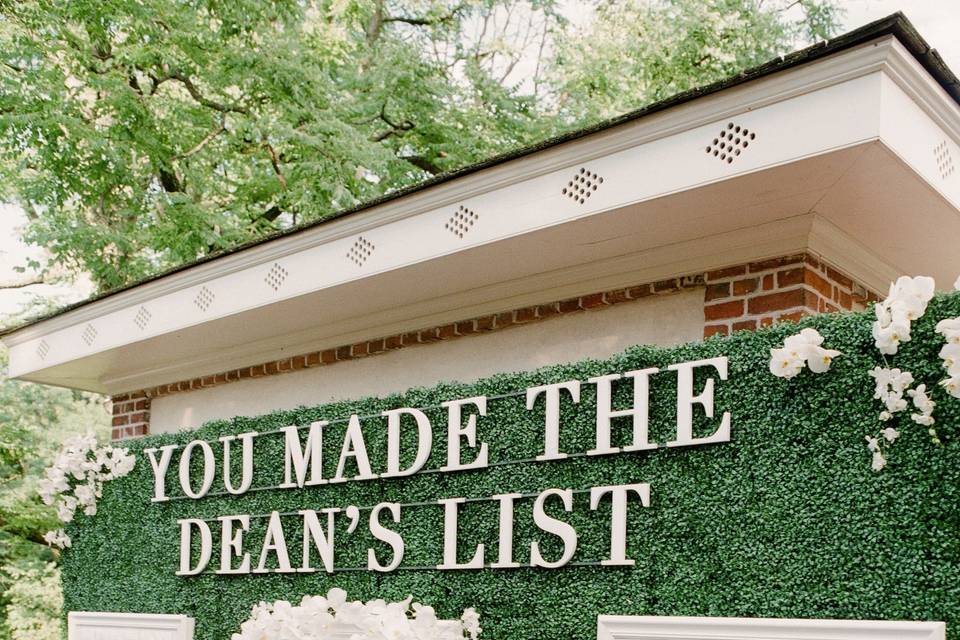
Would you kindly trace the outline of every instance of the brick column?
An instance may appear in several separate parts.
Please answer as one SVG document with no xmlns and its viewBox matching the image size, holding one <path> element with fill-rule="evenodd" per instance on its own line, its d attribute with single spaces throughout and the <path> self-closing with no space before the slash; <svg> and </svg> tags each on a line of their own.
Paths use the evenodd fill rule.
<svg viewBox="0 0 960 640">
<path fill-rule="evenodd" d="M 144 391 L 138 391 L 133 393 L 117 395 L 112 397 L 112 431 L 111 436 L 113 440 L 118 440 L 145 435 L 149 432 L 150 410 L 150 399 Z"/>
</svg>

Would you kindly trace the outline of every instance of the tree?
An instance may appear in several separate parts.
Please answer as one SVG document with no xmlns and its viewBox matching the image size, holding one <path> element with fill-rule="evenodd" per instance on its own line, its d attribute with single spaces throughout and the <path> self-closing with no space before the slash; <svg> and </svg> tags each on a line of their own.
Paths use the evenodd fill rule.
<svg viewBox="0 0 960 640">
<path fill-rule="evenodd" d="M 105 408 L 105 399 L 96 395 L 7 380 L 4 374 L 7 362 L 7 353 L 0 350 L 0 640 L 56 640 L 59 636 L 59 575 L 57 566 L 58 554 L 47 546 L 43 539 L 44 532 L 61 526 L 52 507 L 43 505 L 36 492 L 36 483 L 62 441 L 68 436 L 92 431 L 102 440 L 109 438 L 109 417 Z"/>
<path fill-rule="evenodd" d="M 54 261 L 89 271 L 102 289 L 116 287 L 153 272 L 246 242 L 298 222 L 305 222 L 500 151 L 535 135 L 539 123 L 530 104 L 491 76 L 500 49 L 481 50 L 487 36 L 468 43 L 464 30 L 491 11 L 527 3 L 431 0 L 396 6 L 383 0 L 305 4 L 291 0 L 234 0 L 206 2 L 76 0 L 68 3 L 22 2 L 3 4 L 3 74 L 0 80 L 0 128 L 11 192 L 33 217 L 27 239 L 50 249 Z M 529 10 L 543 21 L 555 20 L 549 0 Z"/>
<path fill-rule="evenodd" d="M 560 41 L 550 67 L 551 81 L 565 119 L 571 122 L 586 122 L 615 116 L 690 89 L 732 76 L 745 69 L 761 64 L 807 43 L 830 37 L 835 32 L 839 10 L 835 2 L 819 0 L 625 0 L 600 4 L 589 28 Z"/>
<path fill-rule="evenodd" d="M 72 0 L 68 2 L 0 2 L 0 176 L 0 195 L 20 202 L 31 217 L 26 239 L 48 249 L 52 266 L 90 273 L 101 290 L 117 287 L 151 274 L 321 217 L 441 173 L 738 70 L 788 49 L 804 36 L 826 36 L 835 25 L 832 0 L 799 0 L 787 11 L 787 0 L 635 0 L 588 5 L 595 17 L 582 32 L 572 32 L 554 0 L 189 0 Z"/>
</svg>

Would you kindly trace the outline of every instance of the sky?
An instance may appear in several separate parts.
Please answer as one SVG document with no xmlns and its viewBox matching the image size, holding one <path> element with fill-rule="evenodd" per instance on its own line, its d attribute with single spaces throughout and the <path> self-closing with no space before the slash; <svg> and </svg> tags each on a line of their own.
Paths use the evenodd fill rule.
<svg viewBox="0 0 960 640">
<path fill-rule="evenodd" d="M 938 51 L 953 71 L 960 76 L 960 0 L 840 0 L 846 12 L 843 21 L 843 31 L 847 31 L 900 10 L 904 12 L 927 42 Z M 24 265 L 28 257 L 42 258 L 42 251 L 34 247 L 26 247 L 19 239 L 19 229 L 25 222 L 23 213 L 17 206 L 0 203 L 0 284 L 23 281 L 27 275 L 15 272 L 15 267 Z M 17 289 L 0 289 L 0 317 L 18 312 L 36 296 L 53 299 L 58 306 L 82 299 L 92 294 L 92 286 L 86 278 L 76 282 L 57 285 L 38 285 Z M 574 0 L 567 1 L 572 21 L 586 15 Z"/>
</svg>

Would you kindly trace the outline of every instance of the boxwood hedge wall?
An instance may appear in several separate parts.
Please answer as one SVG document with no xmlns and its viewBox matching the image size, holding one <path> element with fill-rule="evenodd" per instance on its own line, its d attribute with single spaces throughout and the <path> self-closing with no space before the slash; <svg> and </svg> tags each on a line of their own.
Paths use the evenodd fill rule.
<svg viewBox="0 0 960 640">
<path fill-rule="evenodd" d="M 195 432 L 152 436 L 128 445 L 139 460 L 130 476 L 107 484 L 96 517 L 81 517 L 68 528 L 75 545 L 62 558 L 66 610 L 185 613 L 197 619 L 197 639 L 229 639 L 257 601 L 292 600 L 340 586 L 353 598 L 401 599 L 409 594 L 451 618 L 470 605 L 478 608 L 487 640 L 594 638 L 598 613 L 658 615 L 944 620 L 953 639 L 960 616 L 960 402 L 937 389 L 935 414 L 943 446 L 933 446 L 924 428 L 904 419 L 886 470 L 874 474 L 863 437 L 879 429 L 870 368 L 884 361 L 872 345 L 869 314 L 842 314 L 804 320 L 844 354 L 827 374 L 804 373 L 789 382 L 768 373 L 769 350 L 799 328 L 793 324 L 670 348 L 634 347 L 612 358 L 495 376 L 473 384 L 449 383 L 383 398 L 372 398 L 210 423 Z M 218 497 L 153 504 L 151 464 L 139 453 L 146 447 L 349 416 L 403 406 L 424 407 L 454 398 L 502 394 L 534 385 L 723 355 L 730 357 L 730 379 L 717 388 L 717 409 L 733 413 L 732 442 L 715 445 L 492 467 L 484 470 Z M 557 570 L 533 569 L 458 571 L 407 569 L 384 575 L 360 570 L 310 574 L 177 577 L 179 518 L 414 501 L 649 481 L 652 505 L 645 509 L 630 501 L 628 555 L 638 560 L 635 567 L 570 566 Z M 542 408 L 527 412 L 521 396 L 491 401 L 488 417 L 479 421 L 478 436 L 489 444 L 491 462 L 536 456 L 542 445 Z M 943 377 L 937 353 L 944 341 L 932 329 L 937 319 L 960 315 L 960 294 L 937 297 L 891 364 L 913 371 L 919 381 L 935 382 Z M 441 555 L 442 507 L 405 507 L 398 528 L 406 542 L 405 566 L 438 565 Z M 575 562 L 604 559 L 609 545 L 609 501 L 591 513 L 585 494 L 576 494 L 573 513 L 552 512 L 575 525 L 580 537 Z M 479 541 L 487 543 L 487 562 L 495 560 L 497 527 L 496 502 L 466 504 L 461 513 L 462 550 Z M 594 438 L 592 385 L 585 385 L 581 406 L 563 405 L 562 451 L 587 451 Z M 675 374 L 665 372 L 652 378 L 652 438 L 662 444 L 673 436 Z M 364 516 L 356 533 L 346 533 L 346 517 L 337 523 L 337 567 L 364 567 L 370 539 Z M 270 436 L 257 439 L 255 485 L 277 484 L 282 473 L 282 438 Z M 537 532 L 530 517 L 532 499 L 517 503 L 515 551 L 520 562 L 527 560 L 530 540 L 545 539 L 549 557 L 556 557 L 555 537 Z M 375 470 L 384 464 L 383 422 L 367 419 L 363 429 Z M 445 414 L 430 411 L 436 431 L 431 468 L 443 465 Z M 294 567 L 300 561 L 300 532 L 296 518 L 288 518 L 286 533 Z M 245 539 L 255 564 L 266 520 L 259 519 Z M 324 438 L 334 465 L 342 423 Z M 625 384 L 614 397 L 624 403 L 631 393 Z M 214 529 L 214 564 L 218 559 L 218 529 Z"/>
</svg>

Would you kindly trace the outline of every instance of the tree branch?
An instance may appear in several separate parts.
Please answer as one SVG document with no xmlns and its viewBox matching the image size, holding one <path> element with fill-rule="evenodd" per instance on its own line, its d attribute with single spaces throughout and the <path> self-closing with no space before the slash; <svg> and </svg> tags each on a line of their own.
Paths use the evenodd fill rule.
<svg viewBox="0 0 960 640">
<path fill-rule="evenodd" d="M 185 159 L 199 152 L 211 141 L 222 133 L 226 131 L 225 121 L 225 117 L 223 117 L 218 127 L 213 130 L 204 137 L 199 143 L 189 150 L 184 153 L 174 157 L 174 159 Z"/>
<path fill-rule="evenodd" d="M 395 16 L 385 16 L 380 20 L 385 23 L 390 22 L 397 22 L 415 26 L 430 26 L 449 22 L 456 18 L 458 14 L 466 8 L 466 3 L 462 3 L 446 14 L 434 17 L 417 17 Z"/>
<path fill-rule="evenodd" d="M 175 80 L 181 83 L 195 101 L 202 105 L 222 113 L 227 113 L 231 112 L 245 114 L 250 113 L 246 108 L 235 105 L 226 105 L 210 99 L 203 95 L 191 79 L 183 74 L 179 73 L 172 73 L 155 81 L 154 88 L 163 82 L 169 80 Z"/>
<path fill-rule="evenodd" d="M 400 136 L 405 132 L 413 129 L 416 126 L 411 121 L 407 120 L 397 123 L 393 122 L 386 114 L 386 109 L 387 103 L 385 101 L 381 108 L 378 118 L 388 125 L 391 129 L 371 136 L 370 140 L 374 142 L 380 142 L 394 135 Z"/>
<path fill-rule="evenodd" d="M 279 181 L 285 190 L 287 187 L 287 183 L 285 178 L 282 173 L 278 156 L 274 148 L 269 143 L 265 143 L 265 147 L 270 155 L 271 163 Z"/>
</svg>

